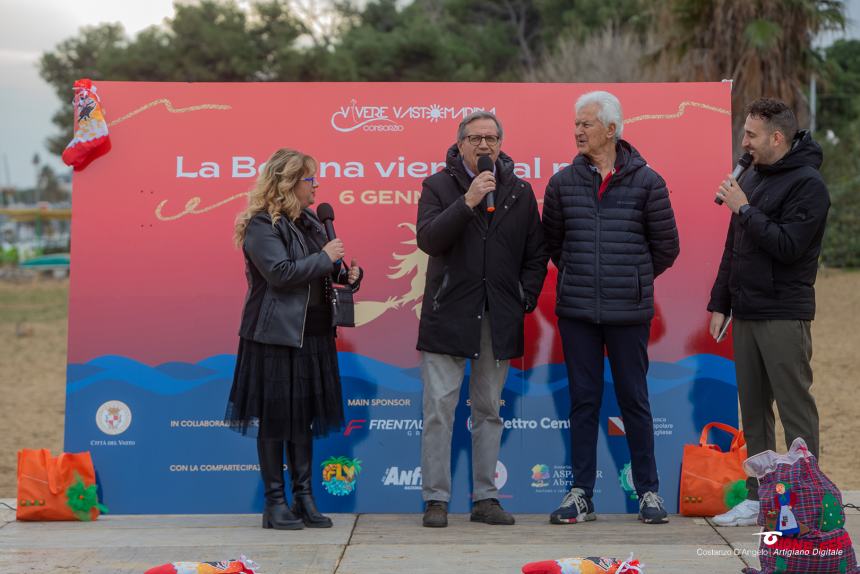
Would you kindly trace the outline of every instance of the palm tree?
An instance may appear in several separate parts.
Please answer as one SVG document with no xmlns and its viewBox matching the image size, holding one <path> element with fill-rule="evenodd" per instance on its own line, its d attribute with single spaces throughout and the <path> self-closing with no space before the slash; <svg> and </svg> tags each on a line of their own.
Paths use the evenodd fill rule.
<svg viewBox="0 0 860 574">
<path fill-rule="evenodd" d="M 808 104 L 807 87 L 811 75 L 820 64 L 820 58 L 813 49 L 812 42 L 819 32 L 844 28 L 844 0 L 663 0 L 657 16 L 657 29 L 665 31 L 665 41 L 657 55 L 657 64 L 672 81 L 716 81 L 728 78 L 733 80 L 732 98 L 736 143 L 740 142 L 740 131 L 745 119 L 742 111 L 749 102 L 763 96 L 780 98 L 795 110 L 802 125 L 808 120 Z"/>
</svg>

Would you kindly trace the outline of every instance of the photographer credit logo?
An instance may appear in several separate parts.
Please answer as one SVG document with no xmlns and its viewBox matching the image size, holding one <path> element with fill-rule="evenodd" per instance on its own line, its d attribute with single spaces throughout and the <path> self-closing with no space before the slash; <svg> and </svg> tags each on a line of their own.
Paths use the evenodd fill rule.
<svg viewBox="0 0 860 574">
<path fill-rule="evenodd" d="M 754 536 L 758 536 L 762 538 L 763 543 L 768 546 L 773 546 L 778 540 L 782 536 L 782 532 L 778 531 L 761 531 L 763 532 L 753 533 Z"/>
<path fill-rule="evenodd" d="M 126 431 L 130 426 L 132 419 L 132 414 L 130 408 L 123 402 L 116 400 L 112 400 L 102 404 L 98 409 L 96 415 L 96 423 L 98 428 L 104 433 L 110 435 L 119 435 Z"/>
<path fill-rule="evenodd" d="M 345 496 L 351 494 L 355 489 L 357 475 L 361 472 L 361 460 L 341 456 L 339 457 L 330 457 L 322 462 L 323 471 L 323 486 L 328 493 L 337 496 Z"/>
</svg>

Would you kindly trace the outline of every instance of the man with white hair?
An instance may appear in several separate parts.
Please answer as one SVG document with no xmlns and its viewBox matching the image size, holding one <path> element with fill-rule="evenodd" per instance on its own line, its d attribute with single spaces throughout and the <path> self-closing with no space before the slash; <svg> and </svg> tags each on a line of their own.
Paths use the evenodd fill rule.
<svg viewBox="0 0 860 574">
<path fill-rule="evenodd" d="M 679 253 L 679 240 L 666 183 L 628 142 L 622 139 L 623 121 L 620 101 L 609 92 L 597 91 L 580 96 L 576 104 L 575 137 L 578 153 L 571 164 L 550 178 L 545 195 L 542 221 L 549 254 L 558 269 L 556 309 L 567 370 L 571 403 L 570 422 L 573 486 L 550 517 L 553 524 L 572 524 L 596 519 L 592 497 L 595 482 L 599 417 L 604 386 L 604 350 L 608 358 L 630 452 L 633 480 L 639 500 L 639 520 L 653 525 L 669 521 L 660 495 L 654 452 L 654 435 L 646 377 L 649 362 L 647 348 L 654 308 L 654 279 L 673 264 Z"/>
</svg>

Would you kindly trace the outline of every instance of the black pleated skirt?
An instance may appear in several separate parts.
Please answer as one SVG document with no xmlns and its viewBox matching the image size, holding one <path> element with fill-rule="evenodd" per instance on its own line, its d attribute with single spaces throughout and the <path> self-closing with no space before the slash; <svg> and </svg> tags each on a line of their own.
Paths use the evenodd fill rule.
<svg viewBox="0 0 860 574">
<path fill-rule="evenodd" d="M 334 336 L 315 336 L 306 334 L 302 348 L 266 344 L 240 338 L 234 377 L 225 416 L 225 420 L 230 428 L 244 435 L 266 439 L 297 440 L 323 436 L 341 430 L 344 424 L 342 394 Z"/>
</svg>

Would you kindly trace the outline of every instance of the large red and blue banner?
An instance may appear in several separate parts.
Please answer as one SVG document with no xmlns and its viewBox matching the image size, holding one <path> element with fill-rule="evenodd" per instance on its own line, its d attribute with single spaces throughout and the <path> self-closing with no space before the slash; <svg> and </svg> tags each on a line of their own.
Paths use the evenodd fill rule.
<svg viewBox="0 0 860 574">
<path fill-rule="evenodd" d="M 338 342 L 347 424 L 343 432 L 316 442 L 314 489 L 321 509 L 332 512 L 418 512 L 421 508 L 420 438 L 422 433 L 420 356 L 415 347 L 427 259 L 415 242 L 415 220 L 422 179 L 443 167 L 446 149 L 455 141 L 458 122 L 473 110 L 493 110 L 504 124 L 503 150 L 517 161 L 517 174 L 531 182 L 540 200 L 549 177 L 573 159 L 574 101 L 585 92 L 603 88 L 619 96 L 625 112 L 624 136 L 668 182 L 681 239 L 681 256 L 656 282 L 656 314 L 651 331 L 649 384 L 661 490 L 671 511 L 676 509 L 682 444 L 695 441 L 707 421 L 737 422 L 736 389 L 730 343 L 715 344 L 707 334 L 706 302 L 721 254 L 728 213 L 713 205 L 713 190 L 731 169 L 730 83 L 654 84 L 209 84 L 102 82 L 97 85 L 110 127 L 113 150 L 74 176 L 68 372 L 65 449 L 92 452 L 106 506 L 118 513 L 218 513 L 259 511 L 263 501 L 254 441 L 225 428 L 223 418 L 234 367 L 238 326 L 246 288 L 242 252 L 232 244 L 233 225 L 262 162 L 278 147 L 293 147 L 313 155 L 320 163 L 317 201 L 333 204 L 339 237 L 366 272 L 356 309 L 358 327 L 340 330 Z M 552 264 L 537 310 L 527 320 L 525 357 L 513 363 L 503 395 L 505 428 L 496 478 L 505 508 L 515 512 L 550 512 L 570 486 L 567 378 L 554 313 L 555 268 Z M 607 367 L 599 437 L 596 505 L 600 512 L 637 511 L 623 423 Z M 465 384 L 455 420 L 452 512 L 468 510 L 470 489 L 468 396 Z"/>
</svg>

